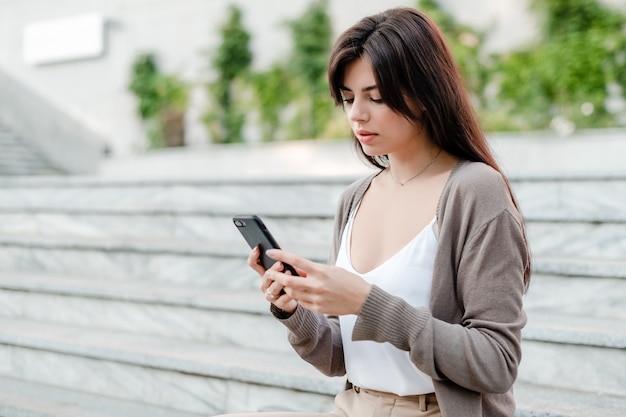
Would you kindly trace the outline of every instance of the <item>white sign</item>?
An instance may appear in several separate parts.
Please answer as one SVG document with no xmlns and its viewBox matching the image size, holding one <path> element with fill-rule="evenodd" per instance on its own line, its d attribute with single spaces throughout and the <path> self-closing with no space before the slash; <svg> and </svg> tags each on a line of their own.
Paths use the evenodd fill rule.
<svg viewBox="0 0 626 417">
<path fill-rule="evenodd" d="M 96 58 L 103 55 L 105 47 L 104 31 L 105 21 L 103 16 L 98 14 L 90 14 L 66 18 L 37 22 L 26 25 L 23 31 L 23 55 L 25 62 L 31 65 L 39 65 L 66 61 Z"/>
</svg>

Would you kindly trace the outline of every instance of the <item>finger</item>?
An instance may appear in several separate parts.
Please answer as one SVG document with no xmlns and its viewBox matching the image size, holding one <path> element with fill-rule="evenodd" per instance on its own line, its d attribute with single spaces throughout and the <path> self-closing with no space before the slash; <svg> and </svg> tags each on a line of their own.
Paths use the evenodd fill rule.
<svg viewBox="0 0 626 417">
<path fill-rule="evenodd" d="M 248 265 L 259 274 L 262 275 L 265 271 L 264 267 L 261 265 L 260 258 L 260 253 L 258 245 L 254 248 L 253 248 L 248 257 L 247 262 Z"/>
<path fill-rule="evenodd" d="M 284 288 L 281 284 L 274 281 L 267 287 L 265 291 L 267 295 L 268 295 L 272 298 L 277 298 L 282 295 L 284 294 L 283 288 Z"/>
<path fill-rule="evenodd" d="M 266 271 L 265 276 L 266 279 L 273 281 L 277 283 L 281 286 L 287 289 L 305 290 L 308 286 L 307 280 L 303 276 L 293 275 L 288 271 L 285 273 L 271 269 L 273 270 Z"/>
<path fill-rule="evenodd" d="M 277 249 L 270 249 L 266 251 L 266 255 L 275 260 L 292 265 L 297 270 L 299 270 L 306 274 L 306 271 L 310 271 L 315 268 L 316 263 L 295 254 L 287 252 Z"/>
<path fill-rule="evenodd" d="M 283 265 L 279 262 L 275 262 L 269 269 L 263 272 L 261 286 L 261 291 L 266 292 L 271 285 L 275 282 L 275 278 L 272 274 L 272 272 L 278 272 L 282 271 Z M 274 294 L 278 294 L 282 288 L 282 285 L 278 284 L 276 285 L 280 288 Z"/>
</svg>

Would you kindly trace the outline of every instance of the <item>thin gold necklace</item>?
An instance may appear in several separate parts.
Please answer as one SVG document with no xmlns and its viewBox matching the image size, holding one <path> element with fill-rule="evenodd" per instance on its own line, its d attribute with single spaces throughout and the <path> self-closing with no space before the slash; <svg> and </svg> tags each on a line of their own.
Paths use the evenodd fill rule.
<svg viewBox="0 0 626 417">
<path fill-rule="evenodd" d="M 422 169 L 416 174 L 410 178 L 404 181 L 399 181 L 395 179 L 392 173 L 391 167 L 389 168 L 389 172 L 391 177 L 393 181 L 397 183 L 401 186 L 403 186 L 410 181 L 416 178 L 427 170 L 436 160 L 440 154 L 442 150 L 441 147 L 433 159 Z"/>
</svg>

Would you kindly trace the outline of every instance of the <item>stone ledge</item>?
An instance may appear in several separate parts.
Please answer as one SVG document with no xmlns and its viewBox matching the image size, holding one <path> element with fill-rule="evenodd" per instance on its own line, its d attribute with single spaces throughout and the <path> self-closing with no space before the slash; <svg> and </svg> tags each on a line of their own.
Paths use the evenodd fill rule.
<svg viewBox="0 0 626 417">
<path fill-rule="evenodd" d="M 134 253 L 152 255 L 168 254 L 172 255 L 198 257 L 211 257 L 229 259 L 241 259 L 243 263 L 250 252 L 242 238 L 238 236 L 233 225 L 232 230 L 232 238 L 221 242 L 199 241 L 176 241 L 172 239 L 133 239 L 105 237 L 101 238 L 88 238 L 61 236 L 0 236 L 0 246 L 46 249 L 127 253 Z M 306 256 L 315 261 L 326 261 L 328 254 L 328 248 L 319 246 L 303 245 L 290 249 Z"/>
<path fill-rule="evenodd" d="M 1 271 L 0 276 L 0 289 L 15 291 L 31 292 L 109 300 L 123 301 L 135 303 L 167 305 L 179 307 L 190 307 L 199 309 L 240 312 L 270 316 L 266 301 L 259 295 L 259 291 L 242 289 L 232 290 L 222 288 L 167 284 L 158 282 L 150 282 L 138 280 L 110 280 L 104 281 L 47 274 L 41 274 Z"/>
<path fill-rule="evenodd" d="M 318 394 L 333 395 L 343 386 L 344 380 L 340 378 L 326 378 L 292 352 L 272 352 L 228 346 L 218 346 L 201 343 L 137 335 L 121 332 L 88 329 L 83 327 L 34 322 L 23 320 L 0 319 L 0 344 L 23 348 L 53 352 L 68 355 L 127 364 L 148 368 L 212 378 L 305 391 Z"/>
<path fill-rule="evenodd" d="M 538 386 L 522 383 L 516 383 L 515 390 L 517 405 L 516 417 L 623 417 L 626 413 L 626 398 L 622 397 L 605 395 L 569 390 Z"/>
<path fill-rule="evenodd" d="M 618 260 L 575 259 L 559 258 L 537 257 L 534 260 L 534 272 L 547 275 L 554 275 L 597 278 L 626 278 L 626 261 Z"/>
<path fill-rule="evenodd" d="M 626 349 L 626 322 L 621 320 L 612 320 L 604 318 L 577 317 L 553 314 L 545 314 L 529 312 L 528 324 L 523 331 L 523 339 L 528 340 L 565 344 L 615 349 Z"/>
<path fill-rule="evenodd" d="M 0 414 L 4 417 L 200 417 L 201 414 L 177 411 L 90 394 L 4 377 L 0 377 Z"/>
<path fill-rule="evenodd" d="M 266 386 L 277 386 L 289 390 L 302 391 L 332 396 L 342 388 L 343 378 L 325 378 L 295 355 L 276 354 L 265 352 L 242 351 L 236 348 L 208 346 L 204 344 L 183 344 L 179 342 L 110 332 L 97 332 L 85 329 L 17 321 L 0 320 L 2 331 L 0 343 L 28 349 L 45 350 L 54 352 L 128 364 L 150 368 L 222 379 L 226 379 Z M 517 417 L 620 417 L 626 409 L 626 398 L 535 386 L 523 383 L 516 383 L 516 395 L 518 402 Z M 16 417 L 30 414 L 19 414 L 21 408 L 12 402 L 8 409 L 7 417 Z M 65 414 L 47 414 L 43 412 L 32 417 L 65 417 Z M 194 414 L 163 414 L 164 417 L 190 416 Z M 63 389 L 69 395 L 81 395 Z M 2 383 L 0 378 L 0 393 L 4 393 Z M 93 417 L 88 414 L 77 414 L 81 417 Z"/>
<path fill-rule="evenodd" d="M 185 286 L 133 280 L 123 281 L 102 281 L 45 274 L 29 274 L 21 272 L 0 272 L 0 288 L 16 291 L 32 292 L 149 304 L 155 304 L 182 307 L 188 307 L 206 310 L 223 311 L 264 315 L 271 319 L 265 301 L 260 298 L 257 290 L 235 290 L 222 288 Z M 563 314 L 542 312 L 530 310 L 528 323 L 523 332 L 524 338 L 530 340 L 611 348 L 626 348 L 626 325 L 625 321 L 600 318 L 567 316 Z"/>
</svg>

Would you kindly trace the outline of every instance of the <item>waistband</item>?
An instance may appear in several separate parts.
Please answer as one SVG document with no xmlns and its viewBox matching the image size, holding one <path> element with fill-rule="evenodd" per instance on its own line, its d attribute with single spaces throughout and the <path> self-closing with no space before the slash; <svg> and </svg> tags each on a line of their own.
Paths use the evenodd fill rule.
<svg viewBox="0 0 626 417">
<path fill-rule="evenodd" d="M 422 394 L 418 395 L 402 396 L 392 393 L 368 389 L 352 385 L 352 389 L 357 393 L 363 392 L 372 395 L 412 401 L 429 404 L 437 404 L 437 399 L 435 393 Z"/>
</svg>

